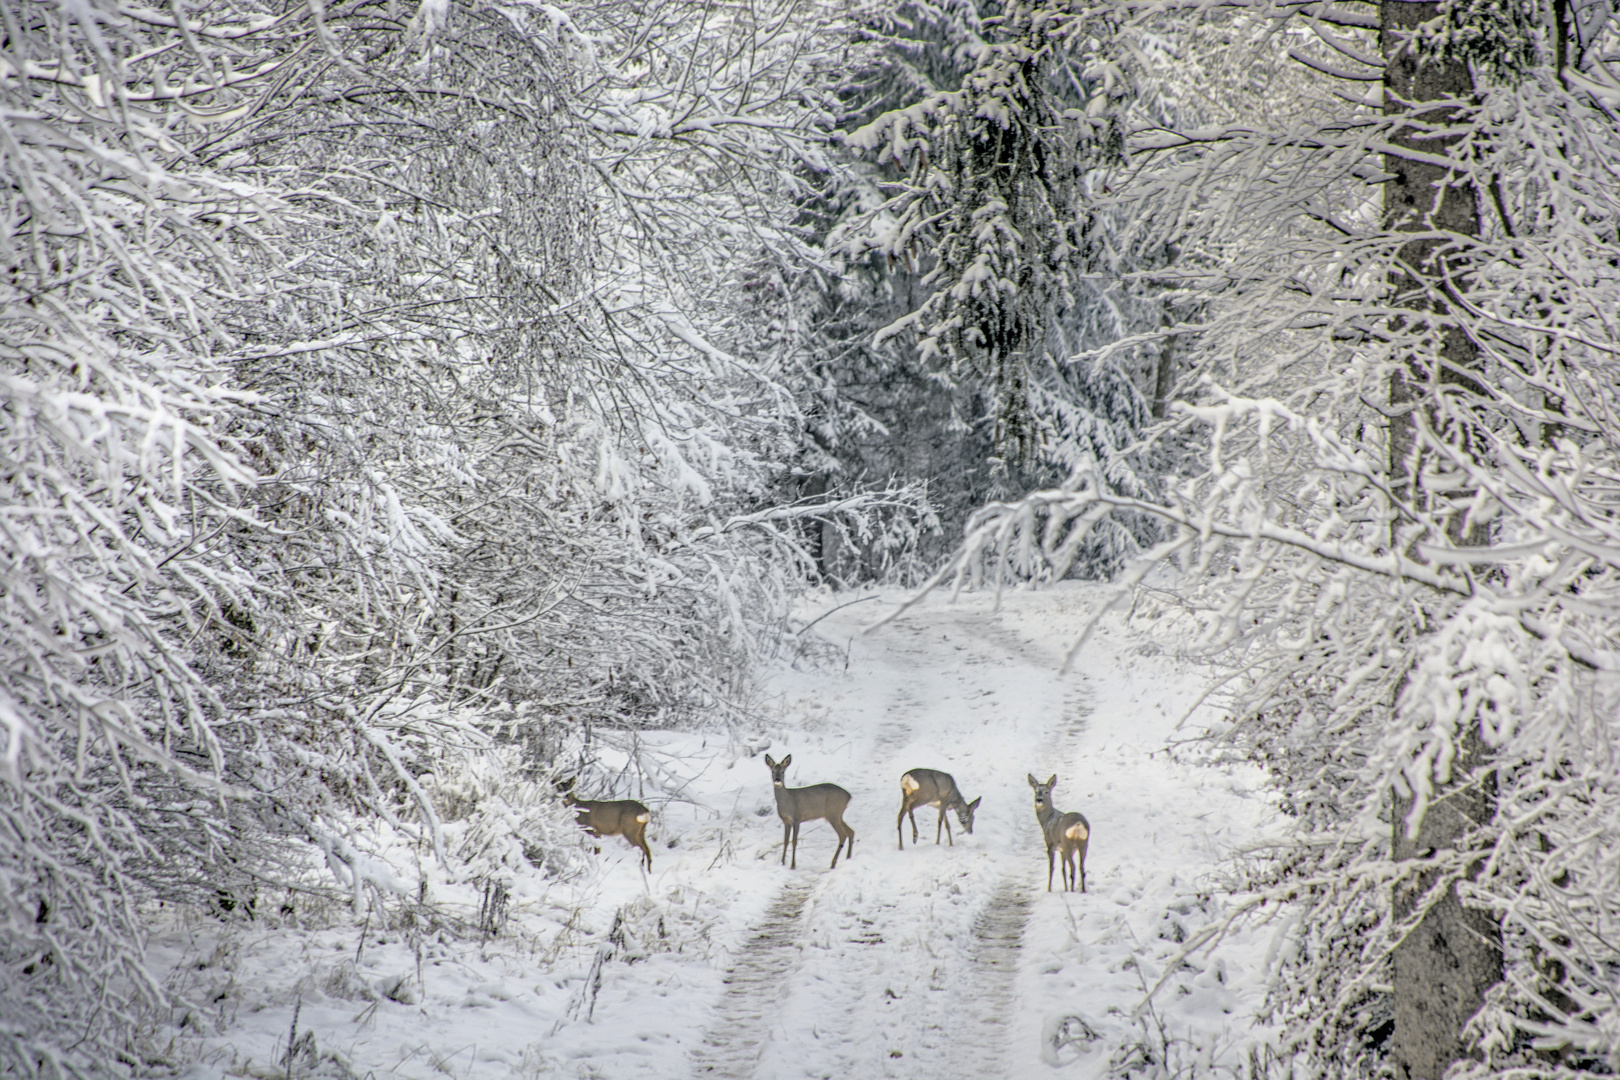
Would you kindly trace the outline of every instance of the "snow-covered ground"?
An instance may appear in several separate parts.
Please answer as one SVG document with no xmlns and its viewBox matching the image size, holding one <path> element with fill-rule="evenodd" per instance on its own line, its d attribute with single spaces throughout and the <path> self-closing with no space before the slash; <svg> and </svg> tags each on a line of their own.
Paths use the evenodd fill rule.
<svg viewBox="0 0 1620 1080">
<path fill-rule="evenodd" d="M 623 840 L 604 839 L 594 874 L 516 892 L 507 935 L 488 943 L 329 918 L 329 930 L 188 920 L 160 933 L 153 954 L 196 1006 L 150 1037 L 172 1057 L 196 1060 L 196 1075 L 285 1076 L 288 1036 L 296 1033 L 295 1075 L 662 1078 L 669 1077 L 1100 1077 L 1136 1064 L 1194 1076 L 1236 1065 L 1260 998 L 1271 931 L 1242 933 L 1178 966 L 1145 1012 L 1137 1007 L 1182 949 L 1179 943 L 1224 912 L 1218 865 L 1229 850 L 1264 836 L 1275 812 L 1255 773 L 1165 752 L 1210 675 L 1173 655 L 1144 613 L 1108 616 L 1066 676 L 1059 660 L 1101 589 L 1069 583 L 1051 591 L 980 594 L 931 598 L 871 635 L 859 631 L 902 597 L 890 593 L 834 611 L 811 630 L 838 653 L 832 662 L 786 664 L 771 679 L 771 721 L 753 737 L 665 732 L 641 740 L 670 770 L 628 792 L 653 806 L 653 873 L 644 876 Z M 790 785 L 834 781 L 850 791 L 855 854 L 829 871 L 835 833 L 822 821 L 803 826 L 797 871 L 779 864 L 781 829 L 762 752 L 791 756 Z M 1057 775 L 1056 805 L 1085 813 L 1092 825 L 1087 894 L 1049 892 L 1027 775 Z M 935 810 L 918 811 L 923 843 L 896 850 L 900 773 L 918 765 L 950 771 L 968 798 L 983 797 L 974 834 L 934 846 Z M 1179 738 L 1216 716 L 1195 710 Z M 811 616 L 854 598 L 822 597 Z"/>
</svg>

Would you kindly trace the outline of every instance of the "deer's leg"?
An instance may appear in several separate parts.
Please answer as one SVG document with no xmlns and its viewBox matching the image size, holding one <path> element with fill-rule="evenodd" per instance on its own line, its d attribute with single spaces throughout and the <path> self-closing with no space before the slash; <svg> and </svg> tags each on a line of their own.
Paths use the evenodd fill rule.
<svg viewBox="0 0 1620 1080">
<path fill-rule="evenodd" d="M 781 861 L 784 865 L 787 860 L 789 842 L 792 830 L 792 823 L 787 817 L 782 818 L 784 829 L 784 837 L 782 847 L 782 856 Z"/>
<path fill-rule="evenodd" d="M 1080 890 L 1082 893 L 1086 892 L 1085 865 L 1085 860 L 1087 849 L 1087 843 L 1083 841 L 1078 847 L 1078 851 L 1079 871 L 1078 869 Z"/>
<path fill-rule="evenodd" d="M 1048 891 L 1052 891 L 1052 883 L 1054 868 L 1054 848 L 1049 844 L 1047 847 L 1049 867 Z"/>
<path fill-rule="evenodd" d="M 799 834 L 801 823 L 796 819 L 792 825 L 792 845 L 793 851 L 790 869 L 796 870 L 796 852 L 799 839 Z"/>
<path fill-rule="evenodd" d="M 914 814 L 916 805 L 914 802 L 908 809 L 908 814 L 912 826 L 913 834 L 913 841 L 915 846 L 918 840 L 918 830 Z"/>
<path fill-rule="evenodd" d="M 902 806 L 899 814 L 897 818 L 897 838 L 899 842 L 899 849 L 903 850 L 904 846 L 903 841 L 903 828 L 909 807 L 908 802 L 903 798 Z"/>
<path fill-rule="evenodd" d="M 941 809 L 940 820 L 943 825 L 948 845 L 954 847 L 954 842 L 950 820 L 943 803 Z M 937 829 L 936 831 L 936 845 L 938 842 Z"/>
</svg>

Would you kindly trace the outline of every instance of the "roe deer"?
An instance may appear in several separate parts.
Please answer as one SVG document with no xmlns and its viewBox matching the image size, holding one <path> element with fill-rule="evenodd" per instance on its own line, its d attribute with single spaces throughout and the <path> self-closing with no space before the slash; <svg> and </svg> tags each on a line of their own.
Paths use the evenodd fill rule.
<svg viewBox="0 0 1620 1080">
<path fill-rule="evenodd" d="M 645 837 L 647 826 L 650 821 L 650 811 L 643 803 L 632 800 L 596 801 L 578 799 L 571 793 L 572 779 L 564 790 L 563 802 L 576 810 L 576 822 L 596 838 L 621 834 L 633 847 L 641 848 L 643 859 L 637 861 L 650 871 L 652 864 L 650 850 Z"/>
<path fill-rule="evenodd" d="M 901 776 L 902 803 L 897 823 L 899 846 L 903 850 L 903 822 L 910 815 L 914 846 L 918 840 L 918 832 L 913 810 L 920 806 L 938 806 L 939 820 L 936 826 L 936 846 L 939 842 L 942 827 L 950 844 L 954 846 L 946 811 L 954 810 L 965 833 L 972 834 L 975 812 L 983 798 L 977 798 L 970 803 L 966 802 L 951 775 L 937 770 L 919 768 L 909 770 Z"/>
<path fill-rule="evenodd" d="M 1027 775 L 1028 782 L 1034 790 L 1034 809 L 1042 830 L 1048 856 L 1048 892 L 1052 887 L 1054 850 L 1062 856 L 1064 891 L 1071 891 L 1077 879 L 1080 892 L 1085 892 L 1085 860 L 1089 837 L 1089 825 L 1084 816 L 1077 812 L 1063 813 L 1057 810 L 1051 800 L 1051 791 L 1055 787 L 1057 778 L 1054 773 L 1043 785 L 1032 775 Z M 1078 856 L 1078 871 L 1074 865 Z"/>
<path fill-rule="evenodd" d="M 852 857 L 854 832 L 843 820 L 842 816 L 851 799 L 850 794 L 838 785 L 825 783 L 799 788 L 788 788 L 785 783 L 786 770 L 791 761 L 791 754 L 778 763 L 767 754 L 764 761 L 771 771 L 778 814 L 784 824 L 783 861 L 788 860 L 788 844 L 791 836 L 793 851 L 792 869 L 796 869 L 796 852 L 801 822 L 826 819 L 840 837 L 830 867 L 835 869 L 840 854 L 848 843 L 847 857 Z"/>
</svg>

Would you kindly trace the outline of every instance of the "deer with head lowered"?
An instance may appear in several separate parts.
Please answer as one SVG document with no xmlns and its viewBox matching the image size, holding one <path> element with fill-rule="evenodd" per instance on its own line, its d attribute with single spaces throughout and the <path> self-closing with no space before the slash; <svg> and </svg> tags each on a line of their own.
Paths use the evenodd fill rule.
<svg viewBox="0 0 1620 1080">
<path fill-rule="evenodd" d="M 577 799 L 572 792 L 574 780 L 570 779 L 563 788 L 563 802 L 576 810 L 576 822 L 593 836 L 598 838 L 616 835 L 623 836 L 631 846 L 642 849 L 643 857 L 639 862 L 650 872 L 652 864 L 650 850 L 645 833 L 650 820 L 650 809 L 639 801 L 629 800 L 597 801 Z"/>
<path fill-rule="evenodd" d="M 846 857 L 852 857 L 854 832 L 843 820 L 842 816 L 851 799 L 850 793 L 835 784 L 825 783 L 799 788 L 787 787 L 785 781 L 786 770 L 791 762 L 791 753 L 777 763 L 767 754 L 764 759 L 771 772 L 777 809 L 784 826 L 782 862 L 788 860 L 788 845 L 791 837 L 793 852 L 791 869 L 796 869 L 796 853 L 800 824 L 805 821 L 826 819 L 840 837 L 832 859 L 831 868 L 836 868 L 840 852 L 848 845 Z"/>
<path fill-rule="evenodd" d="M 1048 892 L 1052 887 L 1054 851 L 1062 855 L 1064 891 L 1071 891 L 1077 880 L 1080 892 L 1085 892 L 1085 860 L 1089 837 L 1089 825 L 1084 816 L 1076 812 L 1064 813 L 1057 810 L 1051 801 L 1051 792 L 1058 780 L 1054 773 L 1044 785 L 1027 773 L 1028 782 L 1034 790 L 1034 809 L 1042 830 L 1048 856 Z M 1074 865 L 1078 857 L 1078 868 Z"/>
<path fill-rule="evenodd" d="M 908 815 L 911 822 L 914 846 L 918 841 L 918 831 L 913 811 L 920 806 L 938 806 L 939 818 L 936 828 L 936 846 L 939 842 L 942 827 L 948 842 L 954 847 L 947 812 L 954 810 L 966 834 L 973 832 L 974 815 L 983 797 L 967 802 L 950 774 L 930 769 L 912 769 L 902 774 L 900 781 L 902 792 L 902 804 L 897 822 L 899 846 L 903 851 L 903 825 Z"/>
</svg>

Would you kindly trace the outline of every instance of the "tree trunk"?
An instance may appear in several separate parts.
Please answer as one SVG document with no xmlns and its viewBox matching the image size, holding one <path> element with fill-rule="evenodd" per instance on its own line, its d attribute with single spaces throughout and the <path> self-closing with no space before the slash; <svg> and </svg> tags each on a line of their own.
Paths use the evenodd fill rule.
<svg viewBox="0 0 1620 1080">
<path fill-rule="evenodd" d="M 1389 1050 L 1398 1080 L 1439 1080 L 1453 1063 L 1470 1056 L 1462 1029 L 1483 1004 L 1486 992 L 1502 978 L 1501 931 L 1488 913 L 1462 907 L 1453 884 L 1424 914 L 1416 928 L 1395 949 L 1393 959 L 1394 1028 Z M 1455 139 L 1431 136 L 1420 126 L 1395 131 L 1391 144 L 1430 156 L 1431 161 L 1416 161 L 1394 152 L 1385 156 L 1384 223 L 1391 230 L 1430 234 L 1403 244 L 1389 278 L 1395 304 L 1412 312 L 1403 328 L 1416 329 L 1431 317 L 1445 319 L 1449 297 L 1466 282 L 1466 270 L 1443 234 L 1468 238 L 1479 234 L 1478 196 L 1472 185 L 1432 159 L 1444 156 Z M 1433 495 L 1418 488 L 1424 470 L 1416 436 L 1420 417 L 1443 425 L 1437 395 L 1477 387 L 1478 349 L 1462 328 L 1447 325 L 1439 331 L 1435 358 L 1414 357 L 1391 377 L 1389 450 L 1392 487 L 1396 493 L 1440 518 L 1453 544 L 1483 544 L 1486 526 L 1478 522 L 1465 530 L 1459 505 L 1467 501 L 1466 492 Z M 1407 46 L 1411 29 L 1441 16 L 1438 3 L 1382 0 L 1380 43 L 1385 63 L 1384 113 L 1434 125 L 1444 124 L 1455 109 L 1425 103 L 1468 99 L 1473 93 L 1472 77 L 1465 63 L 1419 56 Z M 1494 785 L 1482 767 L 1488 755 L 1475 729 L 1459 733 L 1460 754 L 1453 766 L 1453 786 L 1437 794 L 1414 837 L 1405 830 L 1411 799 L 1395 799 L 1391 857 L 1402 861 L 1454 846 L 1472 828 L 1489 820 L 1494 808 Z M 1407 919 L 1437 879 L 1425 872 L 1394 888 L 1394 919 Z M 1466 445 L 1467 432 L 1446 432 Z"/>
<path fill-rule="evenodd" d="M 1159 421 L 1166 416 L 1170 399 L 1174 391 L 1176 354 L 1176 335 L 1167 335 L 1161 344 L 1155 372 L 1154 389 L 1151 404 L 1151 417 Z M 1174 324 L 1169 302 L 1164 301 L 1161 310 L 1161 327 L 1166 328 Z"/>
<path fill-rule="evenodd" d="M 1453 884 L 1426 912 L 1415 929 L 1395 948 L 1393 958 L 1394 1029 L 1389 1047 L 1395 1076 L 1401 1080 L 1440 1080 L 1452 1063 L 1471 1055 L 1461 1031 L 1480 1008 L 1489 989 L 1503 978 L 1501 929 L 1489 912 L 1462 907 Z M 1484 772 L 1472 782 L 1459 783 L 1429 804 L 1416 837 L 1407 837 L 1404 819 L 1412 800 L 1396 799 L 1391 854 L 1397 860 L 1422 858 L 1439 849 L 1454 847 L 1466 832 L 1489 819 L 1494 809 L 1493 773 Z M 1428 871 L 1395 885 L 1393 916 L 1398 922 L 1410 916 L 1437 878 Z M 1459 757 L 1453 765 L 1454 775 L 1466 777 L 1484 763 L 1488 755 L 1475 730 L 1461 735 Z"/>
</svg>

